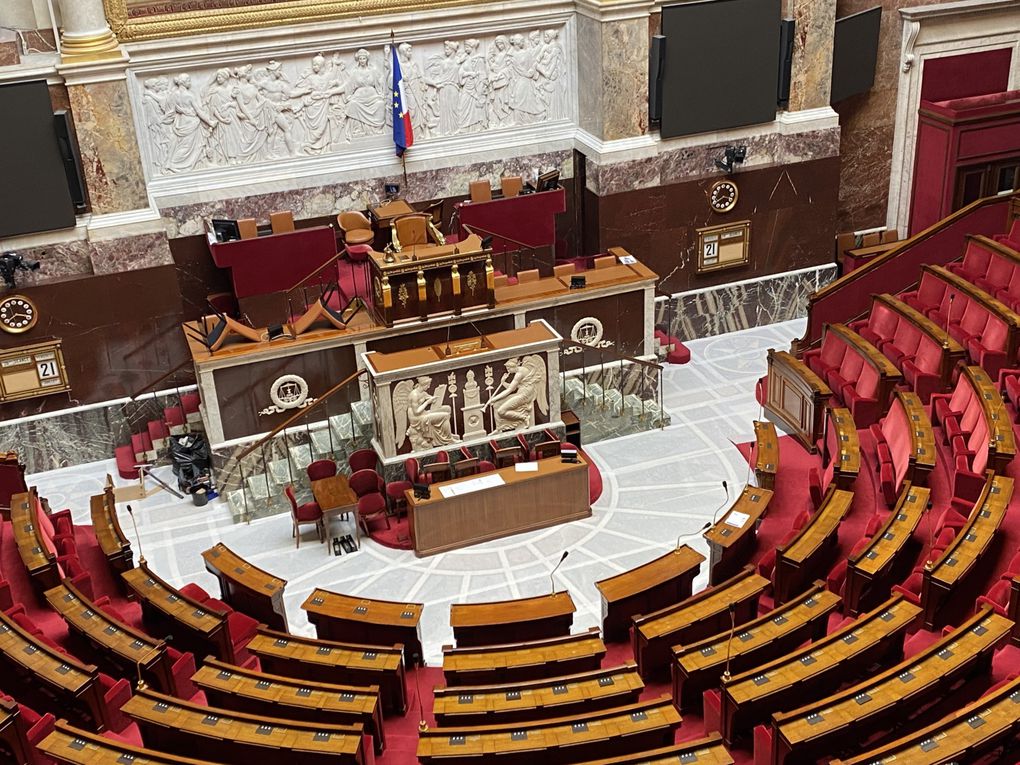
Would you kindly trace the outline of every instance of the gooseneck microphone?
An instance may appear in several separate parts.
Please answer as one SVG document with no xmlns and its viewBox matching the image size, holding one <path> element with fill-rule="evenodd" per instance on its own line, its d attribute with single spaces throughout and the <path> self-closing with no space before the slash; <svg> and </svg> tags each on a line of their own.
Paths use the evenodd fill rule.
<svg viewBox="0 0 1020 765">
<path fill-rule="evenodd" d="M 682 540 L 698 535 L 710 528 L 712 524 L 707 522 L 696 531 L 686 534 L 682 534 L 678 536 L 674 552 L 678 553 L 681 548 L 681 544 Z"/>
<path fill-rule="evenodd" d="M 145 565 L 146 561 L 143 553 L 141 539 L 138 530 L 134 514 L 131 506 L 127 504 L 126 509 L 131 519 L 138 546 L 139 556 L 139 562 Z"/>
<path fill-rule="evenodd" d="M 713 515 L 712 525 L 715 525 L 718 519 L 719 512 L 729 504 L 730 498 L 727 481 L 723 479 L 722 486 L 725 492 L 725 497 L 724 501 L 716 510 Z"/>
<path fill-rule="evenodd" d="M 557 570 L 567 557 L 569 554 L 569 550 L 564 550 L 559 560 L 550 573 L 550 596 L 555 595 L 555 587 L 554 576 Z"/>
</svg>

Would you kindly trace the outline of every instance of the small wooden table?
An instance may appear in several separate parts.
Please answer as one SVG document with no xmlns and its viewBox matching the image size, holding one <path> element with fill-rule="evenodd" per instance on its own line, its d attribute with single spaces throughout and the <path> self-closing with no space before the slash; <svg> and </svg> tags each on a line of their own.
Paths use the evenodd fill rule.
<svg viewBox="0 0 1020 765">
<path fill-rule="evenodd" d="M 396 199 L 370 208 L 371 217 L 377 227 L 385 232 L 387 240 L 389 237 L 389 228 L 392 220 L 398 217 L 416 212 L 404 199 Z"/>
<path fill-rule="evenodd" d="M 339 473 L 333 476 L 312 481 L 311 486 L 314 499 L 321 509 L 326 523 L 331 517 L 353 512 L 355 517 L 354 521 L 357 546 L 360 550 L 360 525 L 357 519 L 357 506 L 358 498 L 350 487 L 347 475 Z"/>
</svg>

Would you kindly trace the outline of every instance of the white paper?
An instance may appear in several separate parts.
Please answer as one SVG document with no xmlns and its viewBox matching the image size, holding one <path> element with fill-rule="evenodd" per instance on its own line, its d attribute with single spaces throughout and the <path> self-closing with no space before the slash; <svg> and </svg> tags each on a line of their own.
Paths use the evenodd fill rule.
<svg viewBox="0 0 1020 765">
<path fill-rule="evenodd" d="M 523 472 L 538 472 L 539 466 L 537 462 L 522 462 L 515 464 L 515 471 L 520 473 Z"/>
<path fill-rule="evenodd" d="M 731 511 L 725 519 L 725 524 L 741 528 L 746 524 L 750 517 L 748 514 L 737 511 Z"/>
<path fill-rule="evenodd" d="M 619 256 L 618 260 L 620 264 L 631 265 L 637 263 L 636 257 L 632 255 L 625 256 Z"/>
<path fill-rule="evenodd" d="M 440 492 L 444 498 L 449 498 L 475 492 L 496 486 L 503 485 L 505 482 L 499 473 L 489 473 L 467 481 L 446 485 L 442 485 L 438 487 Z"/>
</svg>

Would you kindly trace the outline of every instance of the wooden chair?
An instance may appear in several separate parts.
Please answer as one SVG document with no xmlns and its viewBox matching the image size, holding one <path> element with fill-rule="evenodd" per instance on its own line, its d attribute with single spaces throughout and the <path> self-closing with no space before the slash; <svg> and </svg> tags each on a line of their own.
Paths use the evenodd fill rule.
<svg viewBox="0 0 1020 765">
<path fill-rule="evenodd" d="M 555 265 L 553 271 L 554 277 L 568 277 L 574 274 L 576 271 L 575 265 L 572 263 Z"/>
<path fill-rule="evenodd" d="M 347 211 L 337 214 L 337 222 L 343 234 L 345 245 L 359 245 L 372 243 L 375 235 L 370 222 L 364 214 L 358 211 Z"/>
<path fill-rule="evenodd" d="M 610 267 L 617 263 L 616 257 L 612 255 L 606 255 L 604 256 L 596 257 L 594 261 L 594 267 L 596 270 Z"/>
<path fill-rule="evenodd" d="M 378 473 L 372 469 L 363 469 L 355 472 L 349 477 L 349 486 L 356 496 L 360 498 L 372 493 L 383 493 L 385 486 L 384 481 Z"/>
<path fill-rule="evenodd" d="M 423 213 L 414 213 L 394 218 L 391 222 L 391 238 L 394 249 L 399 252 L 402 248 L 416 245 L 445 244 L 445 239 L 432 222 L 431 217 Z"/>
<path fill-rule="evenodd" d="M 339 330 L 344 330 L 356 314 L 366 306 L 360 297 L 353 297 L 344 309 L 337 311 L 328 304 L 328 296 L 323 296 L 309 305 L 304 314 L 288 326 L 290 337 L 297 337 L 307 331 L 321 318 Z"/>
<path fill-rule="evenodd" d="M 521 176 L 506 176 L 501 178 L 501 189 L 503 198 L 511 198 L 519 195 L 523 187 L 523 180 Z"/>
<path fill-rule="evenodd" d="M 368 448 L 363 449 L 359 449 L 351 453 L 348 458 L 348 464 L 352 474 L 362 470 L 374 470 L 378 462 L 378 456 L 374 449 Z"/>
<path fill-rule="evenodd" d="M 508 279 L 510 278 L 505 274 L 494 275 L 494 288 L 497 289 L 508 286 L 509 282 Z"/>
<path fill-rule="evenodd" d="M 253 239 L 258 237 L 258 229 L 256 220 L 253 218 L 246 218 L 237 220 L 239 234 L 242 240 Z"/>
<path fill-rule="evenodd" d="M 469 193 L 471 202 L 484 202 L 491 201 L 492 195 L 491 184 L 486 180 L 477 180 L 469 183 Z"/>
<path fill-rule="evenodd" d="M 278 211 L 270 214 L 270 221 L 273 234 L 277 234 L 291 232 L 295 230 L 294 218 L 292 211 Z"/>
<path fill-rule="evenodd" d="M 337 464 L 332 460 L 328 459 L 314 460 L 306 469 L 307 474 L 310 481 L 320 480 L 324 478 L 334 477 L 337 473 Z"/>
<path fill-rule="evenodd" d="M 453 464 L 453 476 L 457 478 L 478 473 L 479 471 L 480 460 L 475 457 L 460 460 Z"/>
<path fill-rule="evenodd" d="M 288 485 L 284 488 L 285 494 L 291 505 L 291 510 L 293 526 L 292 535 L 296 540 L 296 547 L 300 548 L 300 530 L 302 525 L 315 525 L 320 542 L 325 540 L 325 532 L 323 514 L 319 505 L 314 501 L 298 505 L 292 485 Z"/>
<path fill-rule="evenodd" d="M 357 513 L 359 526 L 362 528 L 366 535 L 371 536 L 368 526 L 369 521 L 381 518 L 385 520 L 387 529 L 391 528 L 388 513 L 388 505 L 386 499 L 382 493 L 377 492 L 373 492 L 359 498 L 357 505 Z"/>
<path fill-rule="evenodd" d="M 262 342 L 267 339 L 265 330 L 256 329 L 240 322 L 228 316 L 220 314 L 214 317 L 204 317 L 202 321 L 202 328 L 205 334 L 198 338 L 206 345 L 210 352 L 214 352 L 220 349 L 230 335 L 237 335 L 251 342 Z M 210 326 L 210 319 L 216 319 Z"/>
<path fill-rule="evenodd" d="M 524 283 L 535 282 L 540 279 L 540 271 L 537 269 L 528 269 L 530 270 L 520 271 L 517 273 L 518 283 Z"/>
</svg>

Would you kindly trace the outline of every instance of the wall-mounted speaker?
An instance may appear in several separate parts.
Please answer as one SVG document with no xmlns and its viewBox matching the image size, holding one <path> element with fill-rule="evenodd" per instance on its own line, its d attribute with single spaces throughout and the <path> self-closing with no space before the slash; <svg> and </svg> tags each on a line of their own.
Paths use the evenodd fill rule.
<svg viewBox="0 0 1020 765">
<path fill-rule="evenodd" d="M 794 43 L 795 21 L 791 19 L 783 19 L 780 23 L 780 51 L 778 93 L 777 103 L 781 107 L 787 107 L 789 103 L 792 74 L 792 67 Z"/>
<path fill-rule="evenodd" d="M 85 187 L 82 170 L 80 154 L 75 137 L 71 115 L 67 110 L 60 110 L 54 113 L 54 123 L 60 153 L 71 197 L 76 213 L 84 213 L 87 207 Z"/>
<path fill-rule="evenodd" d="M 665 64 L 665 52 L 666 38 L 662 35 L 654 35 L 651 41 L 649 65 L 648 101 L 649 107 L 649 121 L 658 123 L 661 119 L 662 105 L 662 81 Z"/>
</svg>

